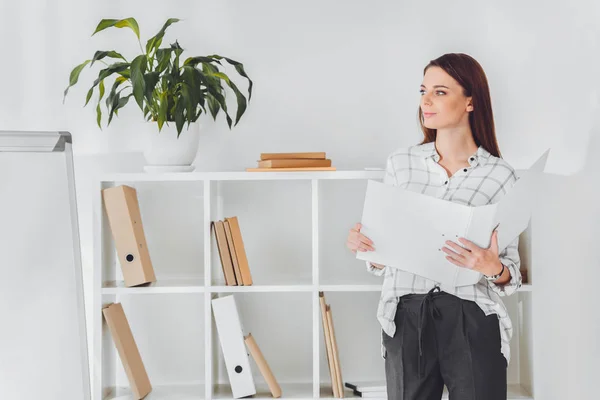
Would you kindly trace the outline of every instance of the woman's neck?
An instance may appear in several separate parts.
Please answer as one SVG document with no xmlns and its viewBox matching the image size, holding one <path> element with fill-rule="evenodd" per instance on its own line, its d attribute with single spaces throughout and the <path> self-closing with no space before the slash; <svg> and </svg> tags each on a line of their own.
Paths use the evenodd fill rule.
<svg viewBox="0 0 600 400">
<path fill-rule="evenodd" d="M 478 149 L 471 132 L 470 127 L 465 128 L 438 130 L 436 134 L 435 147 L 440 156 L 440 160 L 450 164 L 461 163 L 465 162 L 469 157 L 475 153 Z"/>
</svg>

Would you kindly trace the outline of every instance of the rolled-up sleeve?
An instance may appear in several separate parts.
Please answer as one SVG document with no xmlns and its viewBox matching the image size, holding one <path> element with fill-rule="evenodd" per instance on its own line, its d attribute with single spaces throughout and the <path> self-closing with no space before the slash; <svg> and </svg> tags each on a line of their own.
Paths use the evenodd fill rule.
<svg viewBox="0 0 600 400">
<path fill-rule="evenodd" d="M 522 285 L 522 277 L 520 271 L 520 257 L 518 251 L 518 247 L 519 237 L 518 237 L 506 247 L 499 255 L 500 262 L 509 270 L 511 277 L 509 281 L 504 284 L 497 284 L 493 282 L 488 282 L 490 288 L 500 296 L 509 296 L 516 292 Z"/>
</svg>

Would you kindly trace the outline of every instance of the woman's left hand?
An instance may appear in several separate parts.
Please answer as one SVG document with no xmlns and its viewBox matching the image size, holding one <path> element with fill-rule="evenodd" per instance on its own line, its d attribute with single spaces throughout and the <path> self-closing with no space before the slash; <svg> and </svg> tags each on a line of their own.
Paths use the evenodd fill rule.
<svg viewBox="0 0 600 400">
<path fill-rule="evenodd" d="M 478 246 L 472 242 L 462 237 L 457 240 L 465 247 L 460 246 L 455 242 L 448 240 L 444 242 L 454 250 L 451 250 L 442 246 L 442 250 L 447 254 L 446 259 L 458 266 L 478 271 L 485 275 L 490 276 L 498 273 L 502 268 L 499 258 L 497 235 L 497 230 L 494 230 L 491 237 L 491 243 L 489 248 L 485 249 Z"/>
</svg>

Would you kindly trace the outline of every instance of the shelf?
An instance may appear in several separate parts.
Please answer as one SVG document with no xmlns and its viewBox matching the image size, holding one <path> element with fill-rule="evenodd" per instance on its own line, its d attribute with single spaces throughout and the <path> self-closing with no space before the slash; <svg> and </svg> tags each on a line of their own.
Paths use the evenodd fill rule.
<svg viewBox="0 0 600 400">
<path fill-rule="evenodd" d="M 102 294 L 146 294 L 169 293 L 201 293 L 205 292 L 204 278 L 172 278 L 170 279 L 160 279 L 153 283 L 140 286 L 130 287 L 125 287 L 124 282 L 122 281 L 108 281 L 104 283 L 102 290 Z"/>
<path fill-rule="evenodd" d="M 127 173 L 105 174 L 100 177 L 101 187 L 128 183 L 138 188 L 143 196 L 152 196 L 151 191 L 173 186 L 185 195 L 169 191 L 163 192 L 166 199 L 180 202 L 180 197 L 193 199 L 176 211 L 174 222 L 161 212 L 162 199 L 146 203 L 148 214 L 161 216 L 158 222 L 150 220 L 148 232 L 173 232 L 181 223 L 189 231 L 179 231 L 193 249 L 174 260 L 157 251 L 157 263 L 157 282 L 137 287 L 125 287 L 100 197 L 96 195 L 95 214 L 95 271 L 94 286 L 101 294 L 95 297 L 93 377 L 95 385 L 94 398 L 101 400 L 127 400 L 133 398 L 119 363 L 119 358 L 100 311 L 105 302 L 122 301 L 128 307 L 131 324 L 149 372 L 153 370 L 153 390 L 144 400 L 205 400 L 233 398 L 213 317 L 210 299 L 223 294 L 236 294 L 238 308 L 246 333 L 252 332 L 277 377 L 281 377 L 282 399 L 333 399 L 328 373 L 318 292 L 330 292 L 327 301 L 333 304 L 340 353 L 349 356 L 342 359 L 342 372 L 349 376 L 384 378 L 382 361 L 379 354 L 380 332 L 374 313 L 384 277 L 371 277 L 364 269 L 364 263 L 358 263 L 353 273 L 347 273 L 345 261 L 331 252 L 341 231 L 337 223 L 347 218 L 346 210 L 339 210 L 340 200 L 332 196 L 339 190 L 341 200 L 349 194 L 346 186 L 359 187 L 367 179 L 382 179 L 385 171 L 349 170 L 345 171 L 260 172 L 233 171 L 174 173 Z M 228 215 L 268 217 L 275 223 L 284 219 L 270 203 L 263 202 L 266 193 L 283 206 L 303 204 L 299 211 L 295 209 L 303 234 L 300 241 L 305 248 L 294 257 L 295 265 L 285 267 L 285 259 L 290 257 L 282 240 L 274 253 L 267 246 L 275 239 L 292 238 L 286 230 L 270 237 L 263 237 L 264 226 L 249 223 L 248 248 L 261 250 L 251 259 L 254 284 L 249 286 L 227 286 L 209 222 Z M 515 334 L 510 345 L 515 356 L 508 372 L 509 382 L 524 383 L 508 385 L 508 400 L 534 399 L 524 387 L 533 384 L 532 284 L 524 284 L 512 299 L 503 297 L 514 324 Z M 252 400 L 274 399 L 252 364 L 257 391 Z M 277 337 L 295 337 L 294 346 L 279 344 Z M 350 389 L 344 388 L 344 398 L 357 398 Z M 299 180 L 281 188 L 279 181 Z M 157 243 L 164 243 L 163 236 L 150 236 Z M 192 212 L 195 220 L 187 220 L 186 209 Z M 371 321 L 356 328 L 356 320 Z M 358 352 L 354 346 L 357 342 L 365 343 Z M 162 296 L 138 296 L 142 294 L 158 294 Z M 356 198 L 357 211 L 362 200 Z M 171 223 L 166 230 L 163 221 Z M 290 358 L 299 364 L 291 366 Z M 191 331 L 187 319 L 193 322 Z"/>
<path fill-rule="evenodd" d="M 301 285 L 263 285 L 235 286 L 217 285 L 208 287 L 204 285 L 204 280 L 201 278 L 180 278 L 176 279 L 165 279 L 158 281 L 146 286 L 125 287 L 123 281 L 109 281 L 105 283 L 102 289 L 102 294 L 106 295 L 127 294 L 158 294 L 181 293 L 203 293 L 206 291 L 213 293 L 265 292 L 309 292 L 313 291 L 314 285 L 309 284 Z M 330 284 L 328 285 L 318 285 L 316 290 L 327 292 L 376 292 L 381 291 L 381 284 Z M 531 284 L 524 284 L 517 292 L 532 292 L 533 288 Z"/>
<path fill-rule="evenodd" d="M 252 285 L 248 286 L 213 286 L 206 289 L 213 293 L 225 293 L 248 292 L 311 292 L 313 289 L 313 285 Z"/>
<path fill-rule="evenodd" d="M 152 391 L 143 400 L 197 400 L 204 399 L 205 388 L 203 384 L 199 384 L 195 385 L 173 385 L 153 386 Z M 130 388 L 128 387 L 121 387 L 117 388 L 113 388 L 109 393 L 104 396 L 103 400 L 133 400 L 137 398 L 132 395 Z"/>
<path fill-rule="evenodd" d="M 507 400 L 535 400 L 521 385 L 515 384 L 509 384 L 508 387 Z M 330 399 L 334 398 L 332 392 L 331 385 L 322 385 L 320 389 L 320 399 Z M 353 394 L 352 390 L 344 387 L 344 397 L 347 398 L 363 398 Z M 446 400 L 450 397 L 445 386 L 442 398 Z M 386 400 L 387 396 L 382 397 L 368 397 L 369 400 Z M 385 381 L 381 381 L 381 385 L 385 385 Z"/>
<path fill-rule="evenodd" d="M 202 172 L 168 173 L 123 173 L 105 174 L 99 177 L 100 182 L 140 182 L 149 181 L 153 182 L 178 181 L 226 181 L 271 180 L 286 180 L 329 179 L 382 179 L 385 171 L 346 170 L 337 171 L 310 171 L 288 172 L 256 172 L 234 171 Z"/>
<path fill-rule="evenodd" d="M 369 285 L 359 284 L 330 284 L 328 285 L 319 285 L 319 291 L 328 292 L 361 292 L 359 291 L 376 292 L 381 291 L 382 285 L 380 284 L 373 284 Z"/>
<path fill-rule="evenodd" d="M 143 400 L 197 400 L 204 399 L 204 384 L 197 385 L 166 385 L 153 387 L 152 392 Z M 282 391 L 281 399 L 313 399 L 312 394 L 312 383 L 280 383 Z M 508 393 L 507 400 L 535 400 L 524 388 L 522 388 L 519 384 L 508 385 Z M 132 400 L 134 399 L 129 388 L 119 388 L 116 390 L 114 389 L 104 397 L 104 400 Z M 213 399 L 232 399 L 232 393 L 229 385 L 225 384 L 215 385 Z M 253 400 L 272 400 L 273 398 L 266 384 L 256 383 L 257 395 L 251 396 Z M 320 389 L 320 399 L 332 399 L 333 397 L 331 386 L 322 385 Z M 350 389 L 344 387 L 344 398 L 361 398 L 360 396 L 354 395 Z M 448 399 L 449 397 L 445 387 L 442 399 Z M 385 400 L 386 397 L 368 398 L 374 400 Z"/>
<path fill-rule="evenodd" d="M 313 399 L 312 393 L 313 387 L 312 383 L 291 383 L 279 382 L 282 393 L 281 399 Z M 254 400 L 273 400 L 273 397 L 266 383 L 256 382 L 255 384 L 257 394 L 250 397 Z M 214 387 L 213 399 L 232 399 L 232 393 L 229 384 L 219 384 Z"/>
</svg>

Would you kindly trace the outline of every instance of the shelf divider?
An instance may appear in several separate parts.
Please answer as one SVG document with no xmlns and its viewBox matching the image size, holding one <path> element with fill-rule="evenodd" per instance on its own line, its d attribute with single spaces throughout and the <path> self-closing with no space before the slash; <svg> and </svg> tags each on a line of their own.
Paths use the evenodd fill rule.
<svg viewBox="0 0 600 400">
<path fill-rule="evenodd" d="M 211 313 L 212 309 L 212 293 L 205 289 L 204 296 L 204 334 L 205 376 L 204 395 L 205 399 L 212 399 L 213 397 L 213 347 L 213 337 Z M 212 182 L 206 179 L 203 183 L 204 239 L 204 261 L 203 265 L 204 271 L 204 285 L 210 285 L 212 277 L 211 270 L 211 226 L 212 216 L 211 201 L 212 195 L 211 186 Z"/>
<path fill-rule="evenodd" d="M 319 341 L 320 309 L 320 305 L 318 293 L 319 281 L 319 179 L 311 179 L 312 238 L 312 275 L 313 281 L 312 300 L 313 322 L 313 398 L 319 398 L 320 394 L 320 379 L 319 362 L 320 356 Z"/>
</svg>

